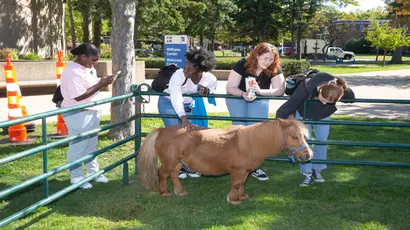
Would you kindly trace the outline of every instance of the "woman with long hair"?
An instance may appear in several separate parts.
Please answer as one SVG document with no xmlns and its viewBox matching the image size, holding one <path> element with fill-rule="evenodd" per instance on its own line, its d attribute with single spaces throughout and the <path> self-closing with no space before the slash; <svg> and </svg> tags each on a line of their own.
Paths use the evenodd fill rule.
<svg viewBox="0 0 410 230">
<path fill-rule="evenodd" d="M 267 99 L 255 100 L 258 96 L 283 96 L 285 89 L 285 81 L 283 73 L 280 67 L 280 58 L 276 48 L 269 43 L 263 42 L 255 47 L 251 52 L 249 56 L 238 61 L 230 72 L 226 89 L 227 93 L 236 96 L 240 96 L 243 98 L 241 99 L 226 98 L 226 103 L 231 117 L 268 118 L 269 106 L 269 102 Z M 256 169 L 250 174 L 260 180 L 268 180 L 268 176 L 260 169 Z M 253 79 L 251 90 L 254 94 L 248 94 L 246 87 L 247 77 L 249 77 Z M 233 121 L 232 125 L 250 125 L 257 122 L 251 122 Z"/>
</svg>

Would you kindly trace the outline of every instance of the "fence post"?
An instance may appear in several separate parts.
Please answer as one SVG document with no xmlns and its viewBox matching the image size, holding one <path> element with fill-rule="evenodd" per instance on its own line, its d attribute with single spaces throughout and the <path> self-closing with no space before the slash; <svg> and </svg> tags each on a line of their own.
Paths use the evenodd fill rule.
<svg viewBox="0 0 410 230">
<path fill-rule="evenodd" d="M 132 88 L 133 93 L 134 91 L 135 111 L 135 117 L 136 115 L 135 122 L 135 135 L 137 136 L 135 140 L 135 144 L 134 149 L 135 147 L 135 153 L 139 152 L 141 144 L 141 97 L 140 98 L 141 92 L 141 87 L 140 87 L 137 85 L 133 85 Z M 137 173 L 137 156 L 135 159 L 135 176 Z"/>
<path fill-rule="evenodd" d="M 46 117 L 42 118 L 42 143 L 43 145 L 47 145 L 47 134 Z M 43 172 L 44 174 L 48 173 L 48 149 L 44 149 L 46 150 L 43 150 Z M 44 185 L 44 198 L 48 198 L 49 196 L 49 190 L 48 177 L 43 179 L 45 180 L 43 181 Z"/>
</svg>

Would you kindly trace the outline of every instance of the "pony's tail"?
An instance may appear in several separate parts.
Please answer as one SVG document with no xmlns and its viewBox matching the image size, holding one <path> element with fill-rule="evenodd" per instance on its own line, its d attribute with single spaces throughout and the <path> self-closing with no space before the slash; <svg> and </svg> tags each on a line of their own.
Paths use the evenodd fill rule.
<svg viewBox="0 0 410 230">
<path fill-rule="evenodd" d="M 159 133 L 159 129 L 156 129 L 150 133 L 145 139 L 140 149 L 138 156 L 138 177 L 143 186 L 147 189 L 151 190 L 157 187 L 159 179 L 158 176 L 158 159 L 157 154 L 155 148 L 155 142 L 157 137 Z"/>
</svg>

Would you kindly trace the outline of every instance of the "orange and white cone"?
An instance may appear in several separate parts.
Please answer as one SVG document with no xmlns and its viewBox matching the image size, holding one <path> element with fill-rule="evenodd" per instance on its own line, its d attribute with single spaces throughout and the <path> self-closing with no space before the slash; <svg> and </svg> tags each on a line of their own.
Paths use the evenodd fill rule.
<svg viewBox="0 0 410 230">
<path fill-rule="evenodd" d="M 58 114 L 57 117 L 57 123 L 56 127 L 57 131 L 57 135 L 61 136 L 65 136 L 68 135 L 68 131 L 65 123 L 63 118 L 61 114 Z M 57 84 L 57 88 L 60 84 L 60 78 L 65 67 L 64 63 L 62 61 L 62 52 L 60 49 L 58 52 L 58 59 L 56 65 L 56 70 Z"/>
<path fill-rule="evenodd" d="M 10 59 L 8 53 L 6 53 L 6 64 L 4 65 L 4 69 L 6 81 L 7 94 L 8 102 L 8 119 L 10 120 L 23 117 L 23 112 L 22 108 L 20 104 L 20 98 L 21 94 L 16 78 L 15 70 L 13 65 L 11 64 Z M 11 126 L 8 129 L 9 138 L 11 142 L 22 142 L 27 140 L 27 132 L 26 128 L 23 123 Z"/>
</svg>

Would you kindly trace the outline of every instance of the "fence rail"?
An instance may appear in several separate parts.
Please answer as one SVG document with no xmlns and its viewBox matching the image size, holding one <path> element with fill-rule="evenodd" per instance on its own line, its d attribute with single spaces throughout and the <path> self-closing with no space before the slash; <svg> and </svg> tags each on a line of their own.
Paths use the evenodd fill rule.
<svg viewBox="0 0 410 230">
<path fill-rule="evenodd" d="M 4 165 L 41 152 L 43 153 L 43 174 L 34 177 L 0 191 L 0 199 L 3 199 L 10 195 L 41 181 L 44 181 L 44 199 L 43 199 L 8 217 L 0 221 L 0 228 L 13 221 L 23 217 L 41 207 L 65 195 L 79 187 L 79 186 L 116 167 L 123 165 L 123 184 L 129 184 L 128 161 L 136 157 L 141 145 L 141 138 L 148 134 L 142 132 L 141 120 L 145 118 L 179 118 L 175 115 L 164 115 L 149 113 L 142 113 L 141 106 L 144 102 L 144 96 L 160 96 L 169 94 L 142 90 L 143 87 L 150 88 L 148 84 L 132 85 L 131 93 L 86 104 L 69 108 L 58 109 L 13 120 L 0 122 L 0 128 L 8 127 L 13 125 L 40 119 L 42 120 L 42 145 L 29 149 L 23 151 L 0 159 L 0 167 Z M 134 97 L 135 105 L 135 115 L 122 122 L 105 126 L 77 135 L 68 137 L 51 143 L 47 143 L 47 138 L 46 121 L 47 117 L 54 116 L 63 113 L 88 108 L 94 106 L 121 100 L 125 100 Z M 48 169 L 48 150 L 80 138 L 91 135 L 130 123 L 135 122 L 135 134 L 131 136 L 104 147 L 71 163 L 68 163 L 51 170 Z M 88 176 L 78 183 L 69 186 L 49 196 L 48 179 L 49 177 L 68 169 L 72 166 L 90 159 L 102 153 L 134 140 L 134 152 L 99 171 Z M 392 122 L 330 121 L 312 121 L 304 119 L 304 122 L 308 124 L 321 124 L 355 126 L 391 127 L 402 128 L 410 128 L 410 123 Z M 318 141 L 310 140 L 309 144 L 373 147 L 396 148 L 410 148 L 410 144 L 406 143 L 353 142 L 335 141 Z M 395 167 L 410 167 L 410 163 L 392 162 L 377 162 L 345 160 L 312 160 L 313 163 L 364 165 Z M 254 118 L 238 117 L 216 116 L 211 117 L 205 116 L 188 116 L 189 119 L 202 119 L 232 121 L 262 121 L 266 118 Z M 397 104 L 410 104 L 410 100 L 380 99 L 357 99 L 353 100 L 343 100 L 343 102 L 380 103 Z M 222 94 L 214 94 L 207 97 L 220 98 L 239 98 L 235 96 Z M 287 100 L 289 97 L 258 97 L 258 99 L 281 100 Z M 271 157 L 267 160 L 272 160 L 288 162 L 288 158 L 278 157 Z M 187 96 L 195 97 L 199 95 L 188 94 Z"/>
</svg>

